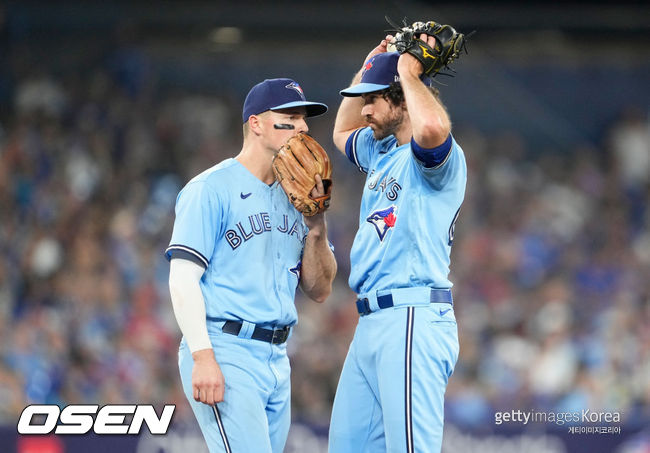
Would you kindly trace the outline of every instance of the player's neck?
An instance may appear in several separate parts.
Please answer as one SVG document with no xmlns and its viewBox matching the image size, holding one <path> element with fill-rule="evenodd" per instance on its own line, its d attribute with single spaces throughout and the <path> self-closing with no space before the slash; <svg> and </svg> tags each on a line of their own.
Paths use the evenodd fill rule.
<svg viewBox="0 0 650 453">
<path fill-rule="evenodd" d="M 276 180 L 271 166 L 272 156 L 260 150 L 256 150 L 244 144 L 244 146 L 239 154 L 234 158 L 237 160 L 256 177 L 266 184 L 271 184 Z"/>
<path fill-rule="evenodd" d="M 399 128 L 394 134 L 397 141 L 398 146 L 404 145 L 405 143 L 409 143 L 413 134 L 411 125 L 409 120 L 406 117 Z"/>
<path fill-rule="evenodd" d="M 397 129 L 393 135 L 394 135 L 397 140 L 397 146 L 401 146 L 406 143 L 410 142 L 413 135 L 413 130 L 411 127 L 411 120 L 409 117 L 408 110 L 404 109 L 404 114 L 402 117 L 402 121 Z"/>
</svg>

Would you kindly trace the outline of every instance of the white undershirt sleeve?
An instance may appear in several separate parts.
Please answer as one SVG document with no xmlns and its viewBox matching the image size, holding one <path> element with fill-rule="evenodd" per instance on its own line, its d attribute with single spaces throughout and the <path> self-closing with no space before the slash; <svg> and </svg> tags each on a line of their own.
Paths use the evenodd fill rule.
<svg viewBox="0 0 650 453">
<path fill-rule="evenodd" d="M 181 258 L 173 258 L 170 262 L 169 286 L 174 313 L 178 324 L 192 353 L 204 349 L 213 349 L 207 332 L 205 302 L 199 283 L 205 269 L 197 263 Z"/>
</svg>

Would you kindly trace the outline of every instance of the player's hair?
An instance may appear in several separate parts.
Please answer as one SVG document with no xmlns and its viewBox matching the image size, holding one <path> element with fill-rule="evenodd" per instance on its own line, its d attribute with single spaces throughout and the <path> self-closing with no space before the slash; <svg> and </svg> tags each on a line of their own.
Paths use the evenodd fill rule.
<svg viewBox="0 0 650 453">
<path fill-rule="evenodd" d="M 243 132 L 243 138 L 246 139 L 249 133 L 249 129 L 250 130 L 248 121 L 245 123 L 244 123 L 242 128 Z"/>
<path fill-rule="evenodd" d="M 403 90 L 400 82 L 392 82 L 389 87 L 382 91 L 382 95 L 384 99 L 385 99 L 394 105 L 397 106 L 401 105 L 405 100 Z M 429 86 L 428 88 L 437 100 L 442 104 L 440 97 L 440 91 L 435 87 Z"/>
</svg>

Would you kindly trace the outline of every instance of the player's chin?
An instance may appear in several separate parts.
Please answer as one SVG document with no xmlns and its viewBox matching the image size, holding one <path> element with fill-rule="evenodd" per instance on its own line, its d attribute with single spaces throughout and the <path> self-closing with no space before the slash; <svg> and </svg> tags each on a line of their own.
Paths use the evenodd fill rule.
<svg viewBox="0 0 650 453">
<path fill-rule="evenodd" d="M 373 132 L 373 136 L 375 140 L 381 140 L 387 136 L 388 135 L 385 130 L 380 128 L 374 127 L 373 128 L 373 125 L 370 126 Z"/>
</svg>

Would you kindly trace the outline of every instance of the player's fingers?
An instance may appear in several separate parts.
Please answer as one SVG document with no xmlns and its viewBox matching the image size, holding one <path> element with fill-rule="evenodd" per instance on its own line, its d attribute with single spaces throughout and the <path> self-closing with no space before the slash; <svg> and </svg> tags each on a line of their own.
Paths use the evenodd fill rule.
<svg viewBox="0 0 650 453">
<path fill-rule="evenodd" d="M 435 44 L 435 37 L 428 35 L 425 33 L 421 33 L 419 37 L 420 40 L 424 42 L 431 47 L 433 47 Z"/>
<path fill-rule="evenodd" d="M 224 400 L 224 386 L 222 385 L 216 388 L 214 393 L 214 397 L 215 403 L 223 402 Z"/>
<path fill-rule="evenodd" d="M 204 403 L 205 403 L 207 394 L 206 390 L 203 387 L 199 389 L 199 397 L 198 401 Z"/>
<path fill-rule="evenodd" d="M 197 386 L 193 386 L 193 397 L 196 402 L 200 401 L 200 391 L 198 387 Z"/>
<path fill-rule="evenodd" d="M 217 378 L 216 383 L 214 391 L 214 396 L 215 402 L 220 402 L 224 401 L 225 393 L 225 380 L 222 374 L 220 372 L 217 376 Z"/>
<path fill-rule="evenodd" d="M 212 405 L 216 403 L 214 396 L 214 390 L 212 387 L 208 387 L 208 388 L 206 391 L 206 398 L 205 403 L 209 405 Z"/>
<path fill-rule="evenodd" d="M 316 184 L 315 189 L 315 194 L 313 190 L 312 192 L 312 196 L 316 197 L 321 196 L 325 194 L 325 191 L 321 176 L 318 174 L 316 174 L 315 177 Z"/>
</svg>

